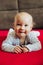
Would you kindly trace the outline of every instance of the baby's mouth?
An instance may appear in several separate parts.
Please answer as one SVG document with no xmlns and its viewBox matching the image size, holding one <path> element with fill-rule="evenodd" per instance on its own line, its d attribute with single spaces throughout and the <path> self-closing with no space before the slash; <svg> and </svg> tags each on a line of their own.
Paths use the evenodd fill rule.
<svg viewBox="0 0 43 65">
<path fill-rule="evenodd" d="M 25 33 L 25 31 L 19 31 L 19 33 Z"/>
<path fill-rule="evenodd" d="M 18 32 L 21 33 L 26 33 L 24 32 Z"/>
</svg>

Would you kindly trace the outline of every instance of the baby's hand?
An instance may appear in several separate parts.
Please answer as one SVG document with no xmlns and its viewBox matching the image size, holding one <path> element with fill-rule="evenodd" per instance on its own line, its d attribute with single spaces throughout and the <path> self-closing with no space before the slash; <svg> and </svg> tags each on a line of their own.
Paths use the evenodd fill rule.
<svg viewBox="0 0 43 65">
<path fill-rule="evenodd" d="M 29 52 L 29 49 L 27 47 L 23 47 L 22 50 L 24 53 L 27 52 Z"/>
<path fill-rule="evenodd" d="M 21 46 L 17 46 L 14 48 L 14 52 L 17 53 L 22 53 L 22 47 Z"/>
</svg>

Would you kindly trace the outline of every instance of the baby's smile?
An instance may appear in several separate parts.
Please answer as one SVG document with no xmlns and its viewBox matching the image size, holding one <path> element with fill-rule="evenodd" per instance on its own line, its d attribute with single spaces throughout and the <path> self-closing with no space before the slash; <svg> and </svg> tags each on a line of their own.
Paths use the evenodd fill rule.
<svg viewBox="0 0 43 65">
<path fill-rule="evenodd" d="M 25 30 L 19 30 L 19 33 L 25 33 Z"/>
</svg>

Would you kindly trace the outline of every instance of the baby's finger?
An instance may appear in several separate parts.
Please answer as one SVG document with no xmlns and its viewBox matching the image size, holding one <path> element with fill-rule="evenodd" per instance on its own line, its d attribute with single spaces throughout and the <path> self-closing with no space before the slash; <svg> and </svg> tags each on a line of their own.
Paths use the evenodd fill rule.
<svg viewBox="0 0 43 65">
<path fill-rule="evenodd" d="M 21 46 L 17 46 L 21 49 L 22 51 L 22 47 Z"/>
<path fill-rule="evenodd" d="M 14 53 L 18 53 L 17 49 L 16 51 L 15 49 Z"/>
<path fill-rule="evenodd" d="M 23 52 L 22 51 L 19 47 L 15 49 L 19 52 L 17 53 L 19 53 Z"/>
</svg>

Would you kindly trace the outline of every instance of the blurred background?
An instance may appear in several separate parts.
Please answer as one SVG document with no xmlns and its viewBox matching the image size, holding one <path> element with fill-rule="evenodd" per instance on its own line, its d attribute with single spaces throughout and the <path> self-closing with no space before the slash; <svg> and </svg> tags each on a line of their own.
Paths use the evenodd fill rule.
<svg viewBox="0 0 43 65">
<path fill-rule="evenodd" d="M 24 11 L 29 13 L 33 16 L 34 20 L 34 21 L 36 24 L 34 28 L 37 29 L 43 29 L 43 0 L 0 0 L 0 29 L 5 30 L 3 29 L 8 29 L 12 27 L 13 18 L 16 14 L 17 13 L 21 11 Z"/>
</svg>

